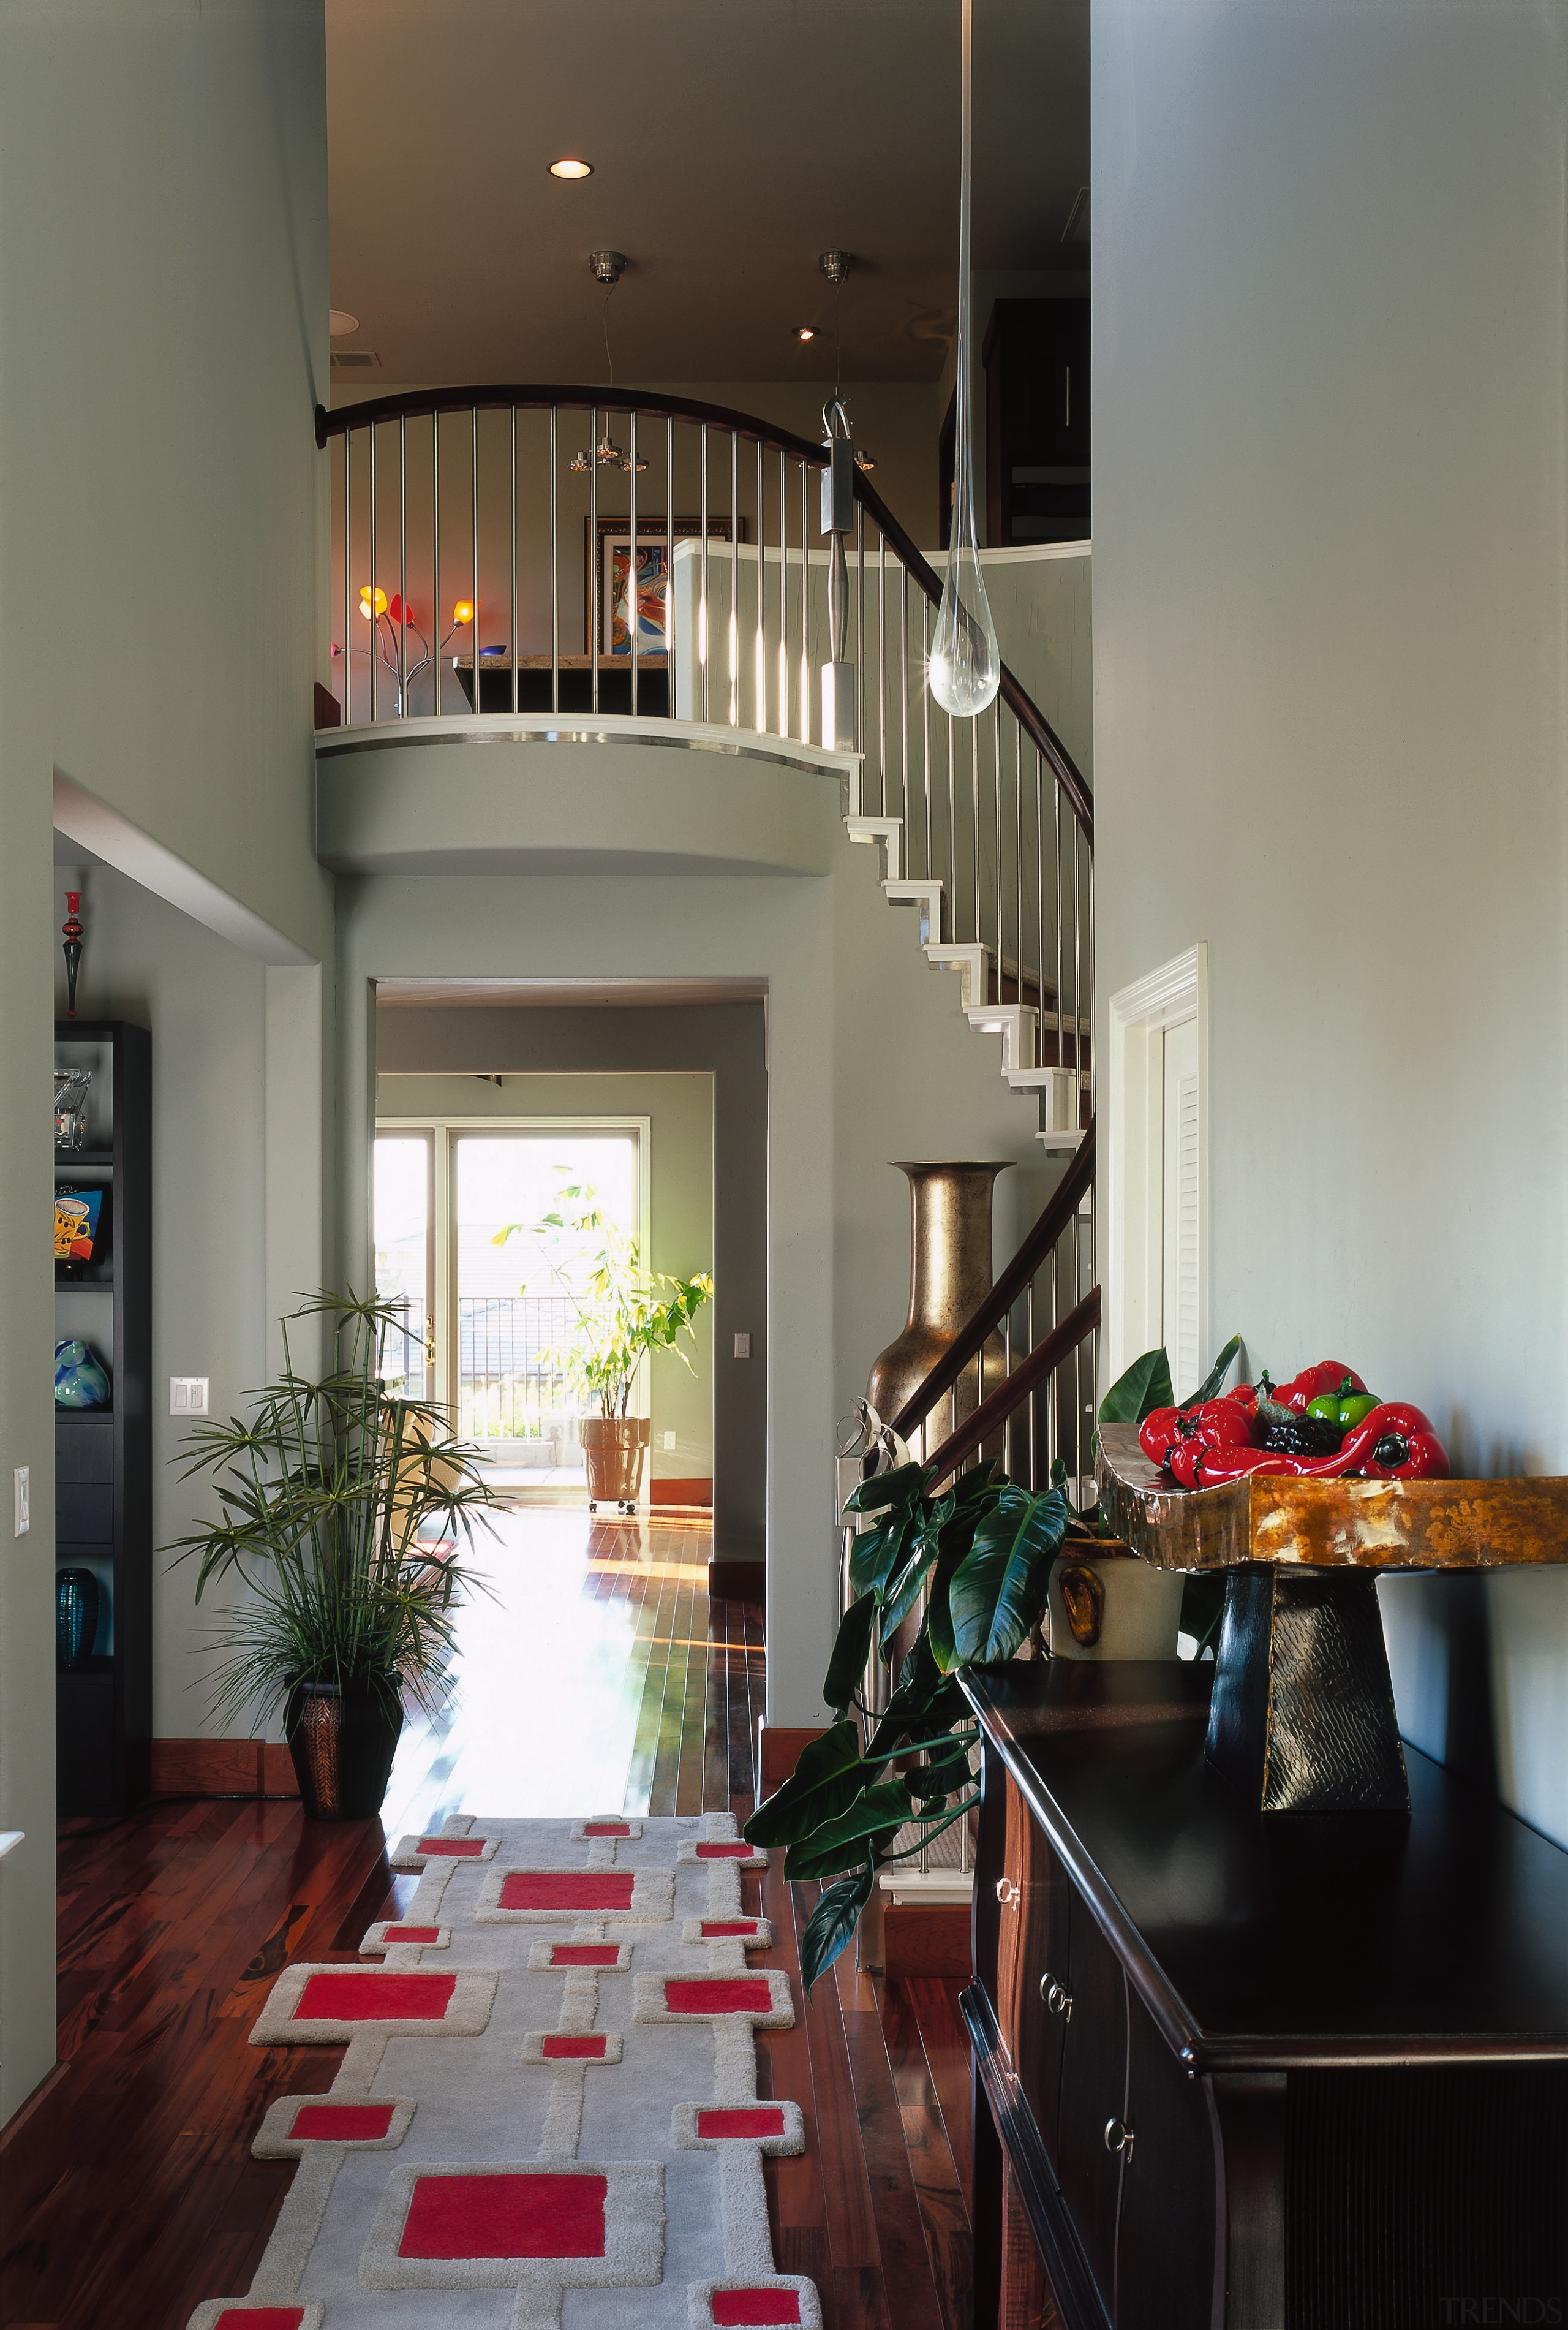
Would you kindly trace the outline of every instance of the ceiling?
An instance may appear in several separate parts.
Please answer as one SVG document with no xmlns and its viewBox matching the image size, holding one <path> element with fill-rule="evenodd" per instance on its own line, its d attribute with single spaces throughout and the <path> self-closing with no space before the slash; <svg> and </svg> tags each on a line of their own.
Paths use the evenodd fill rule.
<svg viewBox="0 0 1568 2330">
<path fill-rule="evenodd" d="M 959 0 L 670 0 L 647 16 L 608 0 L 327 0 L 332 303 L 360 321 L 334 348 L 376 350 L 381 371 L 345 376 L 371 384 L 604 378 L 603 296 L 586 263 L 593 249 L 619 248 L 631 261 L 609 307 L 619 375 L 641 382 L 832 380 L 832 289 L 817 270 L 817 253 L 838 246 L 857 255 L 840 298 L 845 380 L 931 380 L 941 373 L 956 308 Z M 1086 253 L 1062 235 L 1088 171 L 1088 0 L 978 0 L 974 35 L 974 266 L 983 270 L 1078 271 Z M 576 184 L 552 179 L 548 163 L 567 154 L 592 161 L 595 175 Z M 808 347 L 791 336 L 802 321 L 826 327 Z"/>
</svg>

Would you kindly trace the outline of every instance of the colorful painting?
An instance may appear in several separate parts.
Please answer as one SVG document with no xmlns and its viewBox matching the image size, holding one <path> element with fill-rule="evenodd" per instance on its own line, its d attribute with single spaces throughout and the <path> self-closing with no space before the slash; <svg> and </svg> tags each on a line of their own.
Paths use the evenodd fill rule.
<svg viewBox="0 0 1568 2330">
<path fill-rule="evenodd" d="M 628 516 L 600 516 L 598 521 L 598 557 L 587 564 L 594 604 L 587 610 L 585 651 L 590 648 L 597 623 L 600 657 L 630 659 L 634 633 L 631 533 Z M 638 658 L 665 656 L 669 650 L 670 546 L 664 516 L 643 518 L 639 513 L 637 545 L 635 597 L 636 647 Z M 731 517 L 710 516 L 707 527 L 710 543 L 728 545 L 731 535 Z M 698 517 L 678 516 L 673 524 L 675 540 L 698 537 L 703 530 Z M 740 518 L 737 539 L 747 540 L 747 522 Z"/>
<path fill-rule="evenodd" d="M 59 1188 L 54 1196 L 54 1257 L 57 1264 L 85 1264 L 92 1259 L 104 1194 L 103 1188 Z"/>
</svg>

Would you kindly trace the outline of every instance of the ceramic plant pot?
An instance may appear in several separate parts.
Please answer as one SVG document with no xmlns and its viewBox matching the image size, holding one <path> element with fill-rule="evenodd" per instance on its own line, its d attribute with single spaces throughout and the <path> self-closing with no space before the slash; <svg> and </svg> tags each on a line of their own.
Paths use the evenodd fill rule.
<svg viewBox="0 0 1568 2330">
<path fill-rule="evenodd" d="M 640 1484 L 644 1451 L 650 1438 L 651 1419 L 633 1417 L 617 1418 L 584 1417 L 578 1427 L 585 1459 L 590 1504 L 609 1501 L 628 1505 L 636 1502 Z"/>
<path fill-rule="evenodd" d="M 289 1693 L 285 1712 L 286 1735 L 305 1811 L 309 1817 L 329 1821 L 371 1819 L 381 1810 L 403 1721 L 398 1676 L 385 1675 L 342 1687 L 331 1682 L 296 1682 Z"/>
<path fill-rule="evenodd" d="M 1125 1550 L 1119 1554 L 1063 1558 L 1053 1564 L 1049 1586 L 1051 1649 L 1054 1656 L 1087 1660 L 1175 1659 L 1185 1573 L 1158 1570 Z"/>
<path fill-rule="evenodd" d="M 60 1666 L 68 1670 L 87 1667 L 93 1654 L 100 1609 L 100 1588 L 95 1574 L 84 1568 L 68 1568 L 56 1572 L 56 1601 L 57 1660 Z"/>
<path fill-rule="evenodd" d="M 874 1361 L 867 1385 L 867 1400 L 884 1423 L 890 1423 L 948 1348 L 992 1286 L 992 1196 L 996 1176 L 1006 1168 L 1006 1161 L 897 1161 L 910 1183 L 912 1256 L 909 1313 L 903 1331 Z M 1001 1333 L 994 1331 L 959 1378 L 952 1396 L 942 1397 L 930 1425 L 929 1444 L 931 1450 L 1003 1380 L 1006 1351 Z M 988 1444 L 985 1453 L 1000 1456 L 1001 1447 Z"/>
</svg>

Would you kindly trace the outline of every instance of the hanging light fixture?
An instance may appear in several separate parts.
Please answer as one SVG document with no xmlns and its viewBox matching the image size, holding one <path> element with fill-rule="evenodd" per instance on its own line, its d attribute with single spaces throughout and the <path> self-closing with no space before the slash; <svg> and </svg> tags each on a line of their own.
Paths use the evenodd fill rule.
<svg viewBox="0 0 1568 2330">
<path fill-rule="evenodd" d="M 649 464 L 641 455 L 634 462 L 610 437 L 608 417 L 604 431 L 591 456 L 586 450 L 579 450 L 568 465 L 571 472 L 588 474 L 594 463 L 602 468 L 614 468 L 627 473 L 645 471 Z M 628 263 L 625 255 L 615 250 L 605 250 L 590 254 L 590 268 L 596 280 L 605 287 L 603 326 L 609 387 L 614 390 L 614 367 L 609 332 L 609 304 L 611 294 Z"/>
<path fill-rule="evenodd" d="M 978 563 L 974 507 L 971 399 L 971 271 L 970 258 L 972 0 L 961 0 L 961 152 L 954 488 L 947 568 L 928 672 L 931 695 L 940 708 L 954 717 L 971 717 L 985 710 L 998 693 L 1001 668 L 999 649 Z"/>
</svg>

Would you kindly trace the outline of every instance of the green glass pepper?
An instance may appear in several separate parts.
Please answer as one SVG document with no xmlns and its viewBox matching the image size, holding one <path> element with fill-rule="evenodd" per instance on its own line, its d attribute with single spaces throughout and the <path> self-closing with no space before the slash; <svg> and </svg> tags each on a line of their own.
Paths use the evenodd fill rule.
<svg viewBox="0 0 1568 2330">
<path fill-rule="evenodd" d="M 1380 1404 L 1377 1396 L 1355 1388 L 1352 1378 L 1347 1375 L 1337 1392 L 1321 1394 L 1308 1403 L 1306 1415 L 1333 1425 L 1344 1432 L 1349 1432 Z"/>
</svg>

